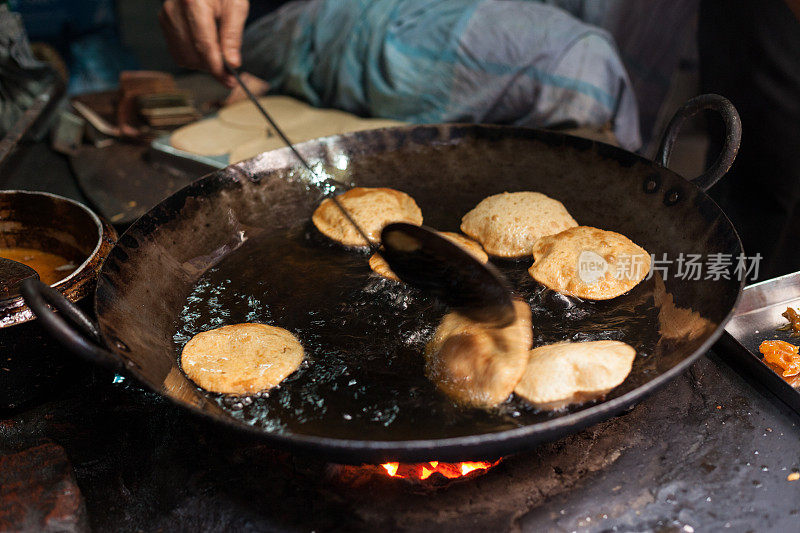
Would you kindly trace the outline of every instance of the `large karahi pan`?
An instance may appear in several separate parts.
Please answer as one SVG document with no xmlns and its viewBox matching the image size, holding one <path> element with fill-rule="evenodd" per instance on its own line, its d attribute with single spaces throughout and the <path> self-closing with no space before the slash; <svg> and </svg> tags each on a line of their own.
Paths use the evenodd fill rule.
<svg viewBox="0 0 800 533">
<path fill-rule="evenodd" d="M 567 340 L 618 338 L 635 346 L 639 352 L 629 379 L 602 400 L 555 413 L 538 412 L 516 397 L 492 412 L 455 406 L 424 377 L 422 347 L 446 309 L 421 294 L 370 274 L 364 255 L 331 244 L 315 230 L 309 218 L 322 197 L 287 148 L 260 155 L 204 177 L 154 207 L 123 234 L 102 267 L 95 296 L 96 326 L 42 287 L 26 286 L 25 298 L 51 332 L 81 356 L 126 373 L 185 408 L 260 436 L 273 446 L 320 454 L 337 462 L 450 461 L 502 456 L 572 432 L 624 411 L 680 373 L 713 344 L 731 315 L 744 283 L 731 271 L 729 278 L 688 280 L 673 270 L 653 276 L 626 295 L 606 302 L 584 302 L 562 296 L 534 283 L 525 272 L 531 261 L 497 263 L 533 308 L 534 345 Z M 300 153 L 340 180 L 363 186 L 391 186 L 411 194 L 421 207 L 427 226 L 457 232 L 462 215 L 485 196 L 506 191 L 537 190 L 563 202 L 579 223 L 621 232 L 659 258 L 722 257 L 734 262 L 744 253 L 733 224 L 704 191 L 730 167 L 738 148 L 741 130 L 735 109 L 721 96 L 702 96 L 687 103 L 670 123 L 656 163 L 610 145 L 553 132 L 502 126 L 452 125 L 411 126 L 354 133 L 299 144 Z M 307 351 L 305 365 L 265 398 L 241 401 L 202 392 L 181 372 L 178 357 L 182 345 L 191 334 L 222 324 L 260 320 L 287 328 L 299 337 Z M 690 182 L 664 167 L 682 119 L 705 107 L 720 112 L 729 127 L 725 147 L 715 165 L 701 177 Z M 50 312 L 45 300 L 63 312 Z"/>
</svg>

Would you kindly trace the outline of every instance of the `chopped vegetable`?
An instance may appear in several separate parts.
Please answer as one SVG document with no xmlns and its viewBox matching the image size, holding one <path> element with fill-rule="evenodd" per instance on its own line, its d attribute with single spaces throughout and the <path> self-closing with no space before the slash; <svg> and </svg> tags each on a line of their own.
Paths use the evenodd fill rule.
<svg viewBox="0 0 800 533">
<path fill-rule="evenodd" d="M 780 340 L 763 341 L 758 349 L 764 356 L 765 361 L 779 367 L 783 370 L 782 374 L 784 378 L 794 376 L 800 373 L 800 347 L 791 344 Z"/>
</svg>

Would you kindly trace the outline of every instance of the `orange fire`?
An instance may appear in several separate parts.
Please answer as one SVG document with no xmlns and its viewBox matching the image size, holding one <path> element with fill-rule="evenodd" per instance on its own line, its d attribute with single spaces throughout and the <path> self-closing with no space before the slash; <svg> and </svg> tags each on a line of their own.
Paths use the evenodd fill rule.
<svg viewBox="0 0 800 533">
<path fill-rule="evenodd" d="M 412 464 L 403 464 L 396 462 L 391 462 L 380 465 L 390 477 L 405 478 L 424 480 L 437 473 L 449 479 L 454 479 L 466 476 L 474 471 L 487 470 L 498 464 L 500 460 L 492 462 L 480 461 L 471 462 L 445 463 L 437 461 L 431 461 L 426 463 Z"/>
</svg>

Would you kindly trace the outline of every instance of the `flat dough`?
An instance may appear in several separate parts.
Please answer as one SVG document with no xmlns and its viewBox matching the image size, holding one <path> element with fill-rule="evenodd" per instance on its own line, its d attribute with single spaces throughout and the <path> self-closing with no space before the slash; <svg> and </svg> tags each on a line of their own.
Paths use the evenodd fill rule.
<svg viewBox="0 0 800 533">
<path fill-rule="evenodd" d="M 551 235 L 577 225 L 562 203 L 538 192 L 519 192 L 511 193 L 505 192 L 484 199 L 462 218 L 461 231 L 481 243 L 486 251 L 493 256 L 508 258 L 528 257 L 536 240 L 544 236 Z"/>
<path fill-rule="evenodd" d="M 298 143 L 322 137 L 350 132 L 402 125 L 399 121 L 375 118 L 362 118 L 341 110 L 316 108 L 290 97 L 277 95 L 260 98 L 259 101 L 293 143 Z M 250 158 L 261 153 L 285 147 L 283 142 L 252 103 L 246 100 L 221 109 L 217 117 L 228 126 L 259 132 L 257 137 L 233 148 L 228 159 L 231 164 Z"/>
<path fill-rule="evenodd" d="M 205 119 L 178 129 L 171 135 L 170 142 L 174 148 L 204 156 L 216 156 L 228 154 L 231 164 L 250 158 L 260 153 L 284 147 L 284 143 L 251 102 L 243 101 L 221 109 L 215 118 Z M 293 143 L 298 143 L 321 137 L 349 132 L 402 125 L 405 123 L 393 120 L 374 118 L 362 118 L 347 112 L 333 109 L 320 109 L 290 97 L 277 95 L 260 98 L 260 102 Z"/>
<path fill-rule="evenodd" d="M 539 347 L 530 351 L 530 358 L 522 378 L 515 388 L 515 392 L 541 409 L 558 409 L 571 404 L 598 398 L 623 382 L 631 370 L 636 353 L 634 348 L 620 341 L 603 340 L 587 342 L 567 342 Z"/>
<path fill-rule="evenodd" d="M 199 333 L 187 342 L 182 351 L 180 363 L 187 376 L 200 387 L 211 392 L 236 395 L 251 395 L 276 386 L 299 367 L 303 360 L 304 352 L 302 345 L 289 331 L 278 327 L 253 323 L 243 323 L 219 328 Z"/>
<path fill-rule="evenodd" d="M 443 319 L 425 349 L 426 365 L 426 374 L 443 392 L 458 402 L 473 406 L 493 407 L 506 400 L 522 377 L 528 362 L 532 340 L 531 312 L 529 304 L 517 298 L 514 305 L 517 316 L 515 321 L 507 327 L 498 329 L 474 321 L 455 311 L 448 313 Z"/>
<path fill-rule="evenodd" d="M 651 265 L 651 257 L 645 250 L 621 234 L 586 226 L 579 226 L 538 240 L 533 248 L 534 263 L 529 269 L 529 273 L 535 280 L 560 293 L 591 300 L 604 300 L 614 298 L 629 291 L 647 276 Z"/>
<path fill-rule="evenodd" d="M 347 117 L 334 119 L 326 116 L 315 117 L 311 120 L 305 120 L 299 123 L 291 123 L 284 127 L 276 120 L 293 143 L 297 143 L 328 136 L 358 131 L 398 126 L 405 124 L 397 121 L 382 119 L 364 119 L 344 113 Z M 253 157 L 259 154 L 284 147 L 285 143 L 276 135 L 266 136 L 266 129 L 263 134 L 257 138 L 236 147 L 231 151 L 229 158 L 230 165 Z"/>
<path fill-rule="evenodd" d="M 386 225 L 393 222 L 404 222 L 419 225 L 423 222 L 422 214 L 414 199 L 405 193 L 389 188 L 374 188 L 356 187 L 336 197 L 342 205 L 365 232 L 370 241 L 379 243 L 381 230 Z M 364 246 L 368 245 L 331 199 L 325 199 L 312 214 L 312 221 L 319 231 L 328 237 L 346 246 Z"/>
<path fill-rule="evenodd" d="M 254 105 L 248 99 L 240 102 L 221 108 L 217 115 L 222 122 L 232 127 L 255 130 L 261 132 L 269 128 L 269 124 Z M 281 128 L 283 123 L 290 123 L 297 120 L 299 116 L 314 108 L 307 104 L 288 96 L 275 95 L 258 98 L 259 102 Z"/>
<path fill-rule="evenodd" d="M 447 232 L 439 232 L 439 234 L 462 248 L 484 264 L 488 262 L 488 256 L 483 250 L 480 244 L 457 233 Z M 378 254 L 373 254 L 369 260 L 369 267 L 376 273 L 383 277 L 396 281 L 401 281 L 390 268 L 387 262 Z"/>
<path fill-rule="evenodd" d="M 238 128 L 227 125 L 217 118 L 202 120 L 182 127 L 173 132 L 170 138 L 170 143 L 174 148 L 199 155 L 208 156 L 215 156 L 227 154 L 240 145 L 256 139 L 261 134 L 257 131 Z"/>
</svg>

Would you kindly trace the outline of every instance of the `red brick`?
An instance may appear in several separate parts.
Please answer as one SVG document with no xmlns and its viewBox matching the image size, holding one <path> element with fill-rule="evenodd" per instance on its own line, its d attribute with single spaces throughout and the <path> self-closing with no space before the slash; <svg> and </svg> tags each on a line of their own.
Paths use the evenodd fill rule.
<svg viewBox="0 0 800 533">
<path fill-rule="evenodd" d="M 63 448 L 53 443 L 46 443 L 15 454 L 0 457 L 0 531 L 82 532 L 88 530 L 86 511 L 82 495 L 75 481 L 74 473 Z"/>
</svg>

